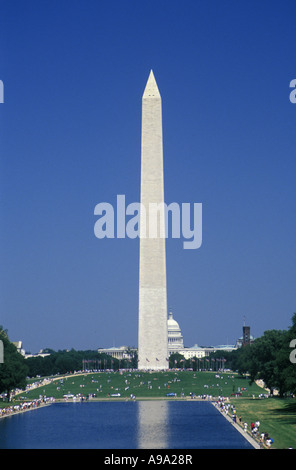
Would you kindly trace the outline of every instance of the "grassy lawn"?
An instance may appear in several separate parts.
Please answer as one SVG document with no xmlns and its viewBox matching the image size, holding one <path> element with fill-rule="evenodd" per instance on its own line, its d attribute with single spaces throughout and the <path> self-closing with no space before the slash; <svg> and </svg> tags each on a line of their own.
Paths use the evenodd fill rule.
<svg viewBox="0 0 296 470">
<path fill-rule="evenodd" d="M 85 397 L 90 394 L 95 394 L 97 399 L 111 397 L 112 394 L 120 394 L 120 398 L 129 398 L 132 393 L 137 398 L 165 398 L 168 393 L 175 393 L 178 398 L 192 394 L 199 396 L 205 394 L 215 397 L 222 396 L 229 396 L 240 389 L 243 397 L 247 397 L 258 396 L 263 390 L 254 383 L 251 387 L 245 378 L 240 377 L 236 374 L 229 372 L 220 373 L 212 372 L 174 371 L 149 373 L 147 372 L 126 372 L 121 373 L 117 372 L 111 372 L 91 373 L 55 379 L 50 384 L 22 393 L 21 396 L 26 399 L 35 399 L 42 395 L 58 399 L 62 399 L 66 394 L 71 394 L 76 395 L 81 394 Z"/>
<path fill-rule="evenodd" d="M 271 448 L 286 449 L 290 447 L 296 450 L 296 400 L 292 398 L 290 399 L 271 398 L 265 399 L 240 399 L 233 399 L 230 401 L 234 404 L 237 411 L 237 416 L 242 418 L 242 424 L 245 420 L 248 424 L 248 429 L 250 429 L 251 422 L 260 421 L 260 431 L 267 432 L 274 441 Z"/>
</svg>

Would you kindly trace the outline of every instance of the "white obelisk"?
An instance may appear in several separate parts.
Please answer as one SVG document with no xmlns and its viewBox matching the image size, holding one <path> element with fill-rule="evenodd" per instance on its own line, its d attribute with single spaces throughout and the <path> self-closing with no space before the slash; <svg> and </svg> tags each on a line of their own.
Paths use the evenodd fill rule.
<svg viewBox="0 0 296 470">
<path fill-rule="evenodd" d="M 161 370 L 168 369 L 167 304 L 166 261 L 164 229 L 165 223 L 164 212 L 160 210 L 157 214 L 157 231 L 155 232 L 155 219 L 152 220 L 150 208 L 164 203 L 163 164 L 162 113 L 161 98 L 152 70 L 151 70 L 142 99 L 142 129 L 141 152 L 141 203 L 140 228 L 140 261 L 139 284 L 139 320 L 138 343 L 138 368 L 144 370 Z"/>
</svg>

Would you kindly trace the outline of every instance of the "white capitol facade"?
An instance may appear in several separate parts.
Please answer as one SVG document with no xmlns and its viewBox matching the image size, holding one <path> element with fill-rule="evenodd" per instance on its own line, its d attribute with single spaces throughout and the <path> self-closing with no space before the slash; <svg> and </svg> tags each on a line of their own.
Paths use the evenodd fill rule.
<svg viewBox="0 0 296 470">
<path fill-rule="evenodd" d="M 237 349 L 237 345 L 224 345 L 213 347 L 201 347 L 196 344 L 192 347 L 184 347 L 182 332 L 178 322 L 173 318 L 173 314 L 174 313 L 170 312 L 167 322 L 168 330 L 168 349 L 169 355 L 178 353 L 182 355 L 186 359 L 207 357 L 211 352 L 220 351 L 229 351 Z M 108 354 L 117 359 L 128 359 L 130 356 L 129 352 L 134 351 L 134 349 L 126 346 L 122 346 L 118 347 L 113 347 L 105 349 L 102 348 L 98 349 L 98 352 Z M 128 348 L 130 350 L 128 353 Z"/>
</svg>

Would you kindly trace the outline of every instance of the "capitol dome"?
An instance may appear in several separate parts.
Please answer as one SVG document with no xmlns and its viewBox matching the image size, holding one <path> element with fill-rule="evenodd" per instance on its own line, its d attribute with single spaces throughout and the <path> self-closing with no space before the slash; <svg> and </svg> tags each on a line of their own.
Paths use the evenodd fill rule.
<svg viewBox="0 0 296 470">
<path fill-rule="evenodd" d="M 168 329 L 171 330 L 175 331 L 179 331 L 181 332 L 179 325 L 177 321 L 173 319 L 173 315 L 171 311 L 169 314 L 168 323 Z"/>
<path fill-rule="evenodd" d="M 174 352 L 184 348 L 183 341 L 183 336 L 182 336 L 180 327 L 177 321 L 175 320 L 174 320 L 172 312 L 171 313 L 170 311 L 169 316 L 167 323 L 168 327 L 168 348 L 169 352 Z"/>
</svg>

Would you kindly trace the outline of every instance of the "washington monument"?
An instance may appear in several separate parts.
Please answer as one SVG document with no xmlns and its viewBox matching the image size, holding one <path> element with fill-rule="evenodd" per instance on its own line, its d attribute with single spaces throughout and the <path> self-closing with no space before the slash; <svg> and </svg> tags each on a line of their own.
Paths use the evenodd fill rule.
<svg viewBox="0 0 296 470">
<path fill-rule="evenodd" d="M 141 204 L 145 209 L 140 216 L 140 259 L 139 282 L 139 319 L 138 342 L 138 368 L 144 370 L 161 370 L 168 369 L 167 297 L 165 238 L 160 234 L 164 232 L 165 220 L 163 212 L 157 210 L 156 217 L 152 220 L 149 216 L 149 205 L 164 205 L 163 160 L 162 114 L 161 97 L 152 71 L 151 70 L 142 99 L 142 125 L 141 148 Z"/>
</svg>

